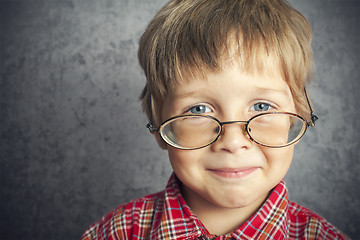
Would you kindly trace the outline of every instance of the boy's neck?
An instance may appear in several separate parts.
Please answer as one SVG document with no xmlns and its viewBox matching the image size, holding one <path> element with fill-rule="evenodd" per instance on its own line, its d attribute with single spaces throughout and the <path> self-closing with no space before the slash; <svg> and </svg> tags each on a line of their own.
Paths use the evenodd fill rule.
<svg viewBox="0 0 360 240">
<path fill-rule="evenodd" d="M 256 201 L 244 207 L 236 208 L 227 208 L 215 205 L 192 191 L 192 190 L 183 185 L 182 188 L 182 193 L 185 200 L 188 205 L 194 214 L 199 218 L 210 234 L 213 234 L 218 236 L 227 234 L 232 232 L 244 223 L 257 211 L 267 198 L 267 194 Z"/>
</svg>

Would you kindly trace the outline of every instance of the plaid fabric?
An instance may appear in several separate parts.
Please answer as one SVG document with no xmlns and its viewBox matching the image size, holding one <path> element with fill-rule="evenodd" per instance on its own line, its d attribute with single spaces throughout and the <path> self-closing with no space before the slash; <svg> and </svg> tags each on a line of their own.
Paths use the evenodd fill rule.
<svg viewBox="0 0 360 240">
<path fill-rule="evenodd" d="M 299 205 L 288 201 L 288 195 L 284 181 L 280 182 L 273 190 L 267 200 L 253 216 L 232 233 L 222 236 L 211 235 L 198 218 L 194 215 L 186 204 L 180 192 L 177 178 L 173 175 L 169 181 L 165 191 L 143 197 L 121 206 L 109 213 L 88 229 L 82 237 L 82 240 L 96 239 L 101 240 L 139 239 L 215 239 L 219 240 L 234 239 L 272 239 L 276 240 L 283 239 L 344 239 L 338 230 L 318 215 Z"/>
</svg>

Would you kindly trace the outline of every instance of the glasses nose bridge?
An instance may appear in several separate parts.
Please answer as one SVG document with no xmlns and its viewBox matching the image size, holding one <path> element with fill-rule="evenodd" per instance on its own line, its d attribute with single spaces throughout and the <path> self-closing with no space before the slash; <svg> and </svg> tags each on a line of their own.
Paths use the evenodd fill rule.
<svg viewBox="0 0 360 240">
<path fill-rule="evenodd" d="M 244 135 L 248 135 L 247 129 L 248 121 L 228 121 L 224 122 L 220 122 L 221 126 L 222 129 L 221 134 L 223 134 L 225 130 L 224 127 L 225 125 L 234 124 L 241 124 L 241 130 Z"/>
</svg>

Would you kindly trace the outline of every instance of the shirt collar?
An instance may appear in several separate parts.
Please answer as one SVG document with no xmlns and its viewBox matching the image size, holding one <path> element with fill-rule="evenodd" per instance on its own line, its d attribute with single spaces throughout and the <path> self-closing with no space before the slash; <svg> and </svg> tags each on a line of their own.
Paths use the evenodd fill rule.
<svg viewBox="0 0 360 240">
<path fill-rule="evenodd" d="M 267 199 L 255 214 L 248 220 L 237 229 L 233 232 L 232 236 L 236 239 L 239 239 L 240 236 L 245 239 L 286 239 L 287 234 L 288 230 L 288 220 L 289 222 L 287 211 L 288 213 L 288 192 L 284 180 L 282 180 L 270 193 Z"/>
<path fill-rule="evenodd" d="M 153 225 L 151 232 L 151 239 L 193 239 L 202 237 L 207 239 L 211 236 L 207 230 L 201 222 L 190 209 L 183 198 L 180 191 L 180 182 L 174 174 L 172 174 L 164 192 L 163 201 L 157 210 L 157 214 L 161 214 L 160 218 L 155 218 L 161 220 Z M 287 225 L 288 193 L 284 181 L 281 181 L 271 192 L 268 198 L 254 215 L 237 229 L 233 233 L 226 235 L 229 237 L 247 239 L 257 239 L 261 237 L 267 237 L 272 236 L 272 239 L 284 239 L 287 234 Z"/>
<path fill-rule="evenodd" d="M 194 239 L 206 234 L 205 228 L 200 221 L 192 212 L 181 195 L 180 188 L 179 184 L 180 182 L 174 174 L 172 174 L 164 192 L 164 201 L 162 201 L 160 222 L 158 224 L 154 224 L 152 230 L 151 239 Z"/>
</svg>

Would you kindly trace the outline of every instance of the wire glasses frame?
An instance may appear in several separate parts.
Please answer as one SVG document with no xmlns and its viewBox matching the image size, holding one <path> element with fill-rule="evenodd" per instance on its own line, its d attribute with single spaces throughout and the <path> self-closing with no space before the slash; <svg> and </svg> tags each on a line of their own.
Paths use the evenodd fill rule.
<svg viewBox="0 0 360 240">
<path fill-rule="evenodd" d="M 154 128 L 152 122 L 152 112 L 150 107 L 150 120 L 147 127 L 151 133 L 158 132 L 165 142 L 175 148 L 186 150 L 193 150 L 205 147 L 210 145 L 218 140 L 225 130 L 223 125 L 232 124 L 241 124 L 241 132 L 245 135 L 252 141 L 262 146 L 272 148 L 279 148 L 291 145 L 300 140 L 305 133 L 308 127 L 313 127 L 318 118 L 313 112 L 307 94 L 306 89 L 304 89 L 306 98 L 310 111 L 311 121 L 307 122 L 304 118 L 296 114 L 287 112 L 272 112 L 262 113 L 254 116 L 247 121 L 233 121 L 221 122 L 212 116 L 206 115 L 186 114 L 173 117 L 163 122 L 158 128 Z M 151 94 L 149 101 L 151 107 Z"/>
</svg>

